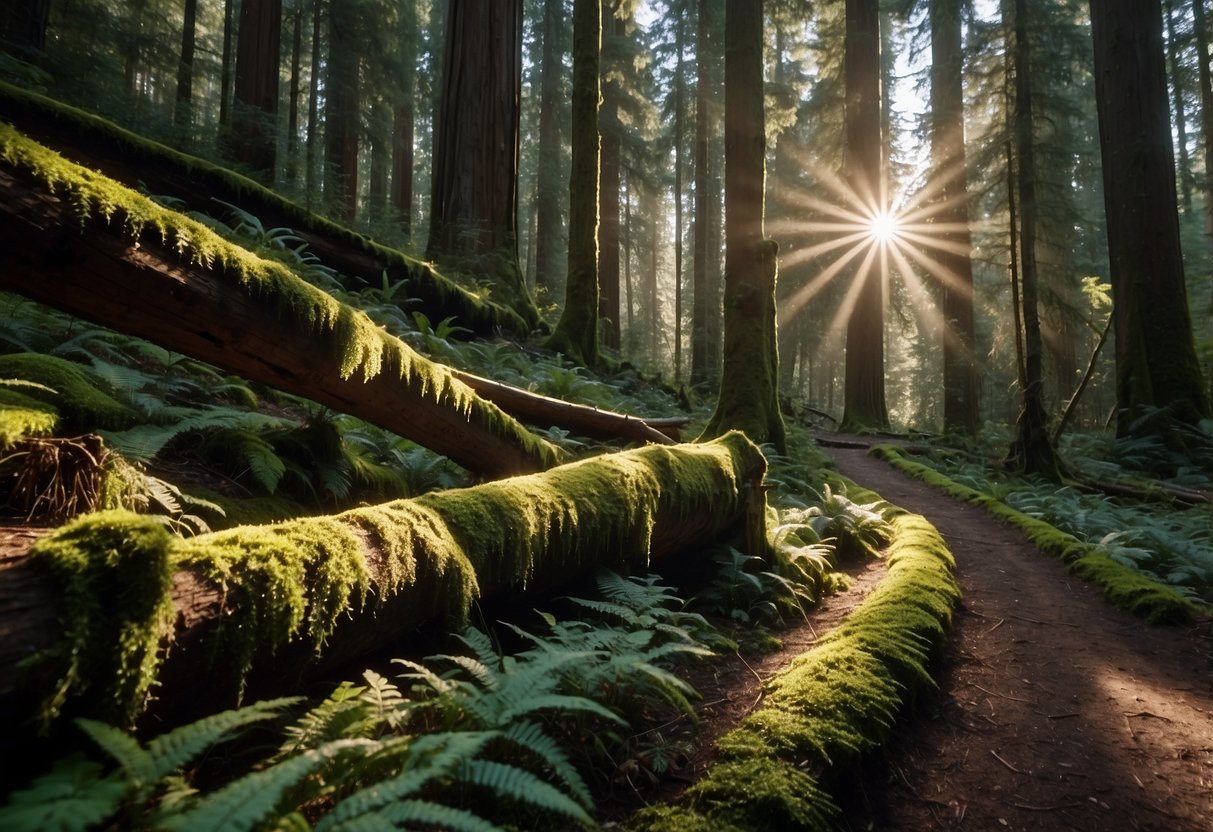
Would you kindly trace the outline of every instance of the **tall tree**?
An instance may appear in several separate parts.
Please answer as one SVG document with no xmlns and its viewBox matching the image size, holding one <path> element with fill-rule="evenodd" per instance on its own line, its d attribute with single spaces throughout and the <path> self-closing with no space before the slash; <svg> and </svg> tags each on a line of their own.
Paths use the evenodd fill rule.
<svg viewBox="0 0 1213 832">
<path fill-rule="evenodd" d="M 959 0 L 931 0 L 929 7 L 931 34 L 931 129 L 930 134 L 932 170 L 938 189 L 939 211 L 935 216 L 945 229 L 939 236 L 945 244 L 935 255 L 944 272 L 941 282 L 943 315 L 947 325 L 943 335 L 944 423 L 946 429 L 971 435 L 976 433 L 979 423 L 975 358 L 975 338 L 973 288 L 964 131 L 963 82 L 963 50 Z"/>
<path fill-rule="evenodd" d="M 23 51 L 38 53 L 44 50 L 47 24 L 51 5 L 50 0 L 5 0 L 0 6 L 0 42 Z"/>
<path fill-rule="evenodd" d="M 724 350 L 721 386 L 715 411 L 703 434 L 714 437 L 732 429 L 744 430 L 755 443 L 771 443 L 780 453 L 786 449 L 786 430 L 779 405 L 775 291 L 777 267 L 777 244 L 764 238 L 765 122 L 763 86 L 763 0 L 728 0 L 725 15 L 725 244 Z"/>
<path fill-rule="evenodd" d="M 228 133 L 228 146 L 231 157 L 269 180 L 273 178 L 276 161 L 277 127 L 282 0 L 242 0 L 236 46 L 236 64 L 231 127 Z"/>
<path fill-rule="evenodd" d="M 317 158 L 320 152 L 320 120 L 319 101 L 322 23 L 323 19 L 321 0 L 313 0 L 312 12 L 311 52 L 307 125 L 307 140 L 305 148 L 305 190 L 309 207 L 318 194 L 317 172 Z"/>
<path fill-rule="evenodd" d="M 598 266 L 598 232 L 600 143 L 598 120 L 600 101 L 600 78 L 599 63 L 602 21 L 599 0 L 573 0 L 573 73 L 570 194 L 568 268 L 564 307 L 547 345 L 562 352 L 587 365 L 596 364 L 598 359 L 598 330 L 597 321 L 599 305 Z"/>
<path fill-rule="evenodd" d="M 693 223 L 692 282 L 691 385 L 700 385 L 708 381 L 708 280 L 709 166 L 710 53 L 709 0 L 698 0 L 696 39 L 696 76 L 695 135 L 693 169 Z"/>
<path fill-rule="evenodd" d="M 1213 78 L 1211 78 L 1208 33 L 1204 5 L 1205 0 L 1192 0 L 1195 42 L 1197 47 L 1198 75 L 1200 89 L 1202 134 L 1205 166 L 1203 188 L 1206 212 L 1205 221 L 1205 232 L 1208 246 L 1213 250 Z"/>
<path fill-rule="evenodd" d="M 845 170 L 848 183 L 859 202 L 857 209 L 868 216 L 886 210 L 882 180 L 882 139 L 880 81 L 881 72 L 878 0 L 846 0 L 846 25 L 844 67 L 845 97 Z M 884 383 L 884 281 L 872 249 L 867 253 L 852 276 L 857 285 L 848 322 L 846 340 L 845 407 L 841 427 L 849 430 L 887 428 L 888 420 Z"/>
<path fill-rule="evenodd" d="M 324 193 L 338 218 L 349 221 L 356 217 L 359 185 L 359 150 L 361 131 L 361 107 L 359 30 L 364 10 L 350 0 L 329 3 L 329 43 L 325 92 L 325 153 L 326 171 Z"/>
<path fill-rule="evenodd" d="M 492 277 L 499 295 L 532 326 L 539 324 L 539 313 L 527 289 L 518 258 L 517 201 L 521 80 L 522 0 L 453 0 L 448 4 L 441 87 L 435 122 L 428 259 L 466 268 L 473 261 L 478 272 Z"/>
<path fill-rule="evenodd" d="M 1166 434 L 1170 417 L 1193 425 L 1209 413 L 1193 339 L 1181 254 L 1159 0 L 1090 0 L 1095 57 L 1096 81 L 1114 305 L 1118 430 L 1122 435 L 1136 431 Z M 1168 418 L 1142 419 L 1159 408 Z"/>
<path fill-rule="evenodd" d="M 1038 310 L 1038 277 L 1036 247 L 1037 222 L 1036 175 L 1031 83 L 1031 57 L 1027 31 L 1026 0 L 1014 0 L 1014 77 L 1015 81 L 1014 142 L 1017 167 L 1015 184 L 1019 209 L 1020 290 L 1022 297 L 1024 373 L 1022 381 L 1021 406 L 1007 460 L 1007 466 L 1019 472 L 1041 474 L 1056 479 L 1058 475 L 1057 463 L 1047 425 L 1048 419 L 1044 404 L 1043 351 Z"/>
<path fill-rule="evenodd" d="M 536 187 L 537 196 L 535 284 L 550 292 L 560 288 L 558 256 L 563 233 L 560 193 L 561 183 L 559 166 L 553 163 L 559 157 L 562 138 L 561 120 L 561 79 L 563 74 L 562 43 L 559 34 L 563 28 L 563 0 L 543 0 L 542 48 L 540 70 L 539 163 Z"/>
<path fill-rule="evenodd" d="M 221 136 L 225 136 L 225 130 L 231 125 L 231 65 L 233 37 L 233 22 L 234 0 L 224 0 L 224 11 L 221 56 L 220 85 L 220 102 L 219 121 Z"/>
<path fill-rule="evenodd" d="M 1191 208 L 1192 171 L 1189 159 L 1184 77 L 1180 55 L 1181 49 L 1176 36 L 1176 29 L 1174 23 L 1175 12 L 1173 0 L 1167 0 L 1164 4 L 1164 12 L 1166 24 L 1168 59 L 1170 67 L 1176 125 L 1176 144 L 1179 155 L 1179 164 L 1178 179 L 1182 203 L 1186 211 Z"/>
<path fill-rule="evenodd" d="M 416 6 L 412 3 L 403 3 L 400 8 L 400 22 L 399 41 L 401 49 L 399 98 L 394 106 L 391 187 L 391 203 L 395 210 L 402 231 L 407 238 L 412 231 L 413 174 L 417 79 L 416 65 L 418 45 L 421 35 Z"/>
<path fill-rule="evenodd" d="M 303 22 L 304 12 L 302 0 L 296 0 L 292 15 L 291 62 L 289 83 L 287 124 L 286 128 L 287 182 L 296 183 L 298 172 L 299 101 L 302 67 Z"/>
<path fill-rule="evenodd" d="M 599 316 L 605 323 L 606 346 L 618 349 L 621 338 L 620 315 L 620 197 L 623 132 L 621 117 L 624 96 L 622 85 L 625 74 L 622 64 L 622 44 L 626 31 L 625 23 L 617 14 L 619 3 L 615 0 L 603 0 L 601 14 L 602 22 L 603 56 L 600 68 L 602 75 L 602 103 L 600 115 L 601 149 L 599 196 L 600 201 L 598 238 L 599 252 L 598 280 L 600 293 Z"/>
<path fill-rule="evenodd" d="M 187 125 L 191 117 L 195 43 L 197 12 L 197 0 L 185 0 L 182 29 L 182 42 L 177 76 L 176 97 L 176 105 L 174 111 L 174 120 L 180 125 Z"/>
</svg>

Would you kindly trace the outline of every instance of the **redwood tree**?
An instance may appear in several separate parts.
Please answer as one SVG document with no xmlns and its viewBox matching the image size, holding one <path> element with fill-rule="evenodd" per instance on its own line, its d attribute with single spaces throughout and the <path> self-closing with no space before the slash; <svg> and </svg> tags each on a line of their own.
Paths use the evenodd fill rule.
<svg viewBox="0 0 1213 832">
<path fill-rule="evenodd" d="M 878 0 L 846 0 L 846 29 L 844 49 L 845 115 L 845 172 L 849 186 L 860 202 L 858 210 L 866 213 L 881 209 L 882 134 L 880 92 L 881 75 Z M 888 420 L 884 384 L 884 291 L 882 274 L 874 266 L 876 259 L 870 251 L 852 273 L 857 285 L 847 327 L 844 412 L 841 427 L 850 430 L 887 428 Z"/>
<path fill-rule="evenodd" d="M 329 10 L 329 42 L 325 102 L 325 154 L 326 170 L 324 192 L 338 218 L 348 221 L 355 219 L 357 209 L 359 140 L 361 132 L 360 95 L 359 26 L 363 15 L 350 0 L 331 3 Z"/>
<path fill-rule="evenodd" d="M 725 15 L 725 245 L 724 343 L 721 386 L 716 408 L 703 436 L 717 436 L 731 429 L 742 429 L 756 443 L 771 443 L 780 453 L 786 449 L 785 425 L 779 408 L 775 292 L 777 265 L 777 245 L 764 237 L 765 123 L 763 85 L 763 0 L 728 0 Z"/>
<path fill-rule="evenodd" d="M 944 418 L 945 429 L 972 435 L 976 433 L 979 423 L 975 353 L 972 268 L 964 136 L 963 79 L 963 56 L 959 0 L 931 0 L 929 7 L 931 34 L 931 156 L 933 172 L 938 188 L 939 212 L 934 216 L 946 229 L 938 235 L 946 245 L 934 254 L 946 274 L 942 282 L 942 313 L 947 325 L 943 334 Z"/>
<path fill-rule="evenodd" d="M 600 139 L 598 125 L 600 94 L 599 60 L 601 43 L 601 11 L 598 0 L 574 0 L 573 21 L 573 80 L 568 265 L 564 308 L 548 343 L 549 347 L 562 352 L 589 366 L 598 361 L 598 332 L 597 321 L 599 305 L 598 260 L 598 232 Z"/>
<path fill-rule="evenodd" d="M 1159 0 L 1091 0 L 1096 80 L 1116 336 L 1116 385 L 1119 432 L 1166 432 L 1168 420 L 1141 418 L 1164 408 L 1172 418 L 1194 425 L 1209 412 L 1194 346 L 1181 253 Z"/>
<path fill-rule="evenodd" d="M 442 63 L 442 85 L 435 113 L 433 174 L 427 258 L 492 278 L 500 297 L 532 325 L 539 324 L 539 314 L 525 284 L 518 258 L 517 231 L 517 198 L 521 88 L 522 0 L 449 0 Z"/>
<path fill-rule="evenodd" d="M 227 134 L 228 151 L 232 158 L 272 181 L 276 161 L 278 96 L 282 0 L 242 0 L 236 46 L 236 64 L 230 129 Z"/>
</svg>

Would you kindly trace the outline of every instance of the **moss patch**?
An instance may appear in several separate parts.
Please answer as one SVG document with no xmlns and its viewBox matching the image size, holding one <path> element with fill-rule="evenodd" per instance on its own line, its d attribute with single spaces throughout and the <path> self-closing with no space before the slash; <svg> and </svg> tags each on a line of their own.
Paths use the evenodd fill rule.
<svg viewBox="0 0 1213 832">
<path fill-rule="evenodd" d="M 51 406 L 61 414 L 64 428 L 68 430 L 88 430 L 99 426 L 114 429 L 124 429 L 136 423 L 137 415 L 131 408 L 117 400 L 103 389 L 103 382 L 84 366 L 53 356 L 34 353 L 19 353 L 0 356 L 0 379 L 13 379 L 34 383 L 17 391 L 0 389 L 9 398 L 16 394 Z"/>
<path fill-rule="evenodd" d="M 474 415 L 494 435 L 517 445 L 543 468 L 559 462 L 560 450 L 531 433 L 497 407 L 479 397 L 441 365 L 434 364 L 374 324 L 367 315 L 344 304 L 298 277 L 284 264 L 259 257 L 226 240 L 201 223 L 167 208 L 97 173 L 73 164 L 0 122 L 0 160 L 29 173 L 74 206 L 82 222 L 93 220 L 119 227 L 136 245 L 144 235 L 174 249 L 191 263 L 229 279 L 247 293 L 263 298 L 281 315 L 300 321 L 317 333 L 332 337 L 342 378 L 372 378 L 383 372 L 394 373 L 425 396 L 464 415 Z"/>
<path fill-rule="evenodd" d="M 1200 613 L 1198 606 L 1172 587 L 1153 580 L 1130 568 L 1113 560 L 1096 545 L 1084 542 L 1043 521 L 1025 514 L 979 491 L 955 482 L 943 474 L 923 464 L 910 460 L 896 447 L 885 445 L 872 448 L 871 453 L 902 471 L 957 498 L 981 507 L 1018 528 L 1035 547 L 1063 561 L 1071 572 L 1099 586 L 1112 604 L 1152 623 L 1185 623 L 1193 621 Z"/>
<path fill-rule="evenodd" d="M 720 757 L 704 779 L 688 790 L 686 804 L 642 811 L 627 825 L 634 830 L 717 828 L 752 830 L 831 829 L 837 810 L 826 787 L 843 766 L 878 746 L 888 734 L 898 710 L 917 692 L 935 686 L 926 668 L 946 640 L 959 590 L 953 575 L 954 562 L 939 534 L 923 517 L 905 514 L 893 518 L 894 533 L 887 553 L 889 572 L 878 588 L 840 625 L 768 683 L 764 706 L 719 741 Z"/>
<path fill-rule="evenodd" d="M 281 214 L 296 228 L 311 230 L 324 235 L 343 247 L 369 255 L 377 262 L 376 274 L 366 276 L 377 284 L 381 268 L 391 281 L 404 280 L 409 294 L 426 305 L 423 310 L 435 321 L 454 314 L 462 325 L 476 332 L 487 333 L 502 329 L 524 334 L 530 330 L 525 320 L 515 311 L 482 298 L 455 283 L 426 263 L 376 243 L 366 237 L 303 208 L 251 179 L 148 139 L 92 114 L 4 82 L 0 82 L 0 101 L 9 118 L 31 117 L 49 120 L 59 128 L 79 134 L 90 146 L 105 141 L 120 149 L 131 162 L 164 165 L 188 175 L 199 187 L 219 189 L 239 203 L 256 211 L 262 206 Z"/>
<path fill-rule="evenodd" d="M 0 452 L 10 449 L 22 439 L 29 436 L 44 436 L 54 432 L 59 420 L 58 414 L 54 407 L 25 395 L 0 386 Z"/>
<path fill-rule="evenodd" d="M 221 588 L 226 606 L 221 629 L 210 639 L 208 652 L 240 683 L 257 659 L 291 642 L 303 642 L 319 653 L 343 616 L 418 586 L 429 587 L 456 618 L 463 617 L 482 586 L 524 586 L 534 575 L 565 576 L 590 565 L 624 561 L 646 563 L 657 516 L 676 518 L 693 512 L 714 516 L 739 515 L 751 497 L 747 484 L 760 478 L 765 465 L 761 452 L 740 433 L 704 445 L 654 446 L 574 463 L 552 471 L 320 517 L 266 526 L 243 527 L 182 540 L 171 538 L 151 520 L 119 511 L 85 517 L 38 543 L 37 562 L 45 564 L 70 600 L 65 640 L 49 654 L 59 664 L 48 714 L 87 689 L 106 686 L 112 713 L 133 717 L 154 680 L 161 647 L 171 636 L 170 577 L 175 570 L 192 571 Z M 134 579 L 126 574 L 144 562 L 150 565 Z M 367 555 L 377 558 L 373 575 Z"/>
</svg>

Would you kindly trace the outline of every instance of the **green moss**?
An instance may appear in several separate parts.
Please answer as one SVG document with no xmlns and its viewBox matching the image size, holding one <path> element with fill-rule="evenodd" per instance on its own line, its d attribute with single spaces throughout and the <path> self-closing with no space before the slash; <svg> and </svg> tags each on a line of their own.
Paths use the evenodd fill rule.
<svg viewBox="0 0 1213 832">
<path fill-rule="evenodd" d="M 172 571 L 169 558 L 170 538 L 164 527 L 149 519 L 125 511 L 108 511 L 80 518 L 38 542 L 29 552 L 32 562 L 46 569 L 60 587 L 63 634 L 55 648 L 33 659 L 34 668 L 56 680 L 38 715 L 44 727 L 56 716 L 69 698 L 89 693 L 90 712 L 118 722 L 129 722 L 141 709 L 159 661 L 161 643 L 170 631 L 174 611 L 169 594 Z"/>
<path fill-rule="evenodd" d="M 103 382 L 84 366 L 53 356 L 34 353 L 0 355 L 0 378 L 21 380 L 35 384 L 20 388 L 19 395 L 53 406 L 61 414 L 65 429 L 84 430 L 100 427 L 123 429 L 134 424 L 138 417 L 131 408 L 117 400 L 103 389 Z M 4 391 L 10 398 L 14 391 Z"/>
<path fill-rule="evenodd" d="M 345 614 L 385 602 L 404 590 L 427 586 L 432 596 L 409 596 L 421 609 L 430 601 L 462 618 L 482 586 L 524 586 L 535 573 L 561 577 L 612 558 L 644 564 L 658 515 L 675 519 L 695 512 L 717 517 L 740 514 L 751 497 L 747 485 L 760 479 L 765 465 L 761 452 L 740 433 L 704 445 L 654 446 L 573 463 L 553 471 L 320 517 L 266 526 L 243 527 L 172 541 L 154 521 L 120 512 L 95 515 L 64 528 L 39 544 L 55 575 L 59 576 L 83 622 L 72 625 L 63 655 L 76 655 L 87 640 L 88 666 L 69 665 L 59 674 L 52 713 L 69 697 L 106 682 L 114 671 L 112 610 L 130 590 L 123 571 L 154 554 L 154 571 L 132 583 L 142 600 L 122 614 L 138 638 L 121 634 L 121 683 L 111 695 L 127 715 L 137 712 L 155 677 L 158 644 L 170 634 L 162 617 L 171 607 L 167 577 L 177 570 L 193 572 L 220 589 L 225 610 L 218 631 L 205 637 L 217 667 L 197 672 L 229 672 L 238 686 L 255 663 L 290 643 L 301 642 L 319 653 Z M 373 586 L 370 553 L 376 558 Z"/>
<path fill-rule="evenodd" d="M 13 390 L 0 386 L 0 451 L 8 450 L 24 437 L 31 436 L 43 436 L 52 433 L 58 424 L 58 414 L 54 407 Z"/>
<path fill-rule="evenodd" d="M 719 741 L 720 758 L 704 778 L 687 792 L 688 807 L 655 814 L 652 826 L 646 814 L 637 815 L 629 827 L 640 830 L 672 829 L 684 810 L 697 824 L 702 817 L 746 830 L 830 829 L 837 811 L 824 788 L 845 765 L 875 748 L 888 734 L 898 711 L 919 691 L 934 687 L 927 665 L 943 646 L 959 591 L 953 575 L 954 562 L 937 531 L 921 517 L 902 513 L 894 518 L 886 578 L 844 622 L 767 683 L 764 705 Z"/>
<path fill-rule="evenodd" d="M 9 117 L 18 120 L 21 116 L 49 120 L 60 127 L 81 135 L 91 147 L 105 141 L 120 149 L 137 168 L 138 163 L 158 164 L 177 169 L 200 187 L 220 190 L 256 213 L 260 205 L 285 216 L 294 228 L 312 230 L 324 235 L 343 247 L 369 255 L 375 260 L 374 273 L 362 276 L 376 286 L 383 272 L 391 282 L 403 280 L 411 297 L 425 304 L 423 311 L 435 321 L 454 314 L 462 325 L 476 332 L 489 333 L 502 329 L 525 335 L 529 330 L 527 323 L 517 312 L 482 298 L 455 283 L 426 263 L 376 243 L 366 237 L 293 203 L 253 180 L 207 161 L 181 152 L 124 129 L 102 118 L 46 97 L 0 81 L 0 101 Z M 187 199 L 191 194 L 175 194 Z"/>
<path fill-rule="evenodd" d="M 943 474 L 925 465 L 908 459 L 899 448 L 885 445 L 872 448 L 872 455 L 958 499 L 980 506 L 990 513 L 1014 526 L 1038 549 L 1063 561 L 1071 572 L 1099 586 L 1113 605 L 1139 616 L 1151 623 L 1188 623 L 1200 614 L 1199 608 L 1175 588 L 1151 579 L 1131 568 L 1113 560 L 1096 545 L 1084 542 L 1041 520 L 1029 516 L 984 493 L 955 482 Z"/>
<path fill-rule="evenodd" d="M 298 277 L 284 264 L 259 257 L 227 241 L 201 223 L 167 208 L 97 173 L 72 163 L 0 122 L 0 156 L 7 164 L 27 171 L 75 206 L 82 222 L 92 219 L 118 225 L 136 243 L 145 235 L 174 249 L 192 263 L 229 279 L 250 294 L 264 298 L 280 314 L 298 320 L 318 334 L 331 336 L 343 380 L 358 376 L 368 380 L 383 372 L 394 373 L 425 396 L 482 424 L 491 434 L 515 444 L 541 468 L 557 464 L 560 450 L 531 433 L 496 406 L 479 398 L 470 388 L 452 376 L 448 368 L 429 361 L 373 323 L 367 315 L 344 304 Z"/>
</svg>

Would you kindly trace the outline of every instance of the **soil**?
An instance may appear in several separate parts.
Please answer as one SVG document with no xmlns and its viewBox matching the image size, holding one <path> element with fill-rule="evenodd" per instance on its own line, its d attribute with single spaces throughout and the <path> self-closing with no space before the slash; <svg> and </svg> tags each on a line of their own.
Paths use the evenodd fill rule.
<svg viewBox="0 0 1213 832">
<path fill-rule="evenodd" d="M 859 442 L 827 450 L 843 474 L 895 504 L 925 516 L 940 530 L 954 555 L 963 596 L 948 649 L 935 671 L 940 690 L 899 722 L 885 748 L 866 763 L 840 798 L 844 830 L 1116 830 L 1213 831 L 1213 621 L 1190 627 L 1151 626 L 1108 605 L 1097 590 L 1067 574 L 1060 562 L 1038 551 L 1016 531 L 980 509 L 953 499 L 869 456 Z M 640 804 L 672 801 L 712 763 L 712 741 L 761 704 L 761 683 L 845 617 L 883 577 L 882 564 L 853 568 L 851 590 L 826 599 L 806 624 L 779 634 L 783 648 L 762 658 L 727 656 L 688 677 L 703 696 L 694 749 L 662 786 L 645 788 L 622 766 L 616 792 L 599 803 L 608 821 L 624 817 Z M 661 730 L 690 737 L 689 726 L 666 725 Z"/>
</svg>

